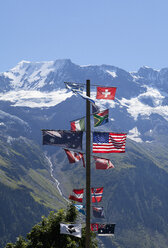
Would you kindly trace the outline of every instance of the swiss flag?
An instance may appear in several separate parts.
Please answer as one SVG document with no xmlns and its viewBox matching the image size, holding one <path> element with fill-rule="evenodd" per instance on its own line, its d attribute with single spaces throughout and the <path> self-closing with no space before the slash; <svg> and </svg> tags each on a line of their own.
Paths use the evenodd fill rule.
<svg viewBox="0 0 168 248">
<path fill-rule="evenodd" d="M 96 98 L 99 99 L 103 99 L 114 100 L 115 97 L 116 87 L 97 87 L 97 94 Z"/>
</svg>

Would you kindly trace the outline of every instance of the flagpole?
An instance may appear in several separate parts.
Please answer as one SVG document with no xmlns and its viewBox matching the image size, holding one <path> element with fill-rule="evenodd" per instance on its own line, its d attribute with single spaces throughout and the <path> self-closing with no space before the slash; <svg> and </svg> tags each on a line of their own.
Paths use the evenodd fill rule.
<svg viewBox="0 0 168 248">
<path fill-rule="evenodd" d="M 90 135 L 91 131 L 90 124 L 90 102 L 87 98 L 86 103 L 86 239 L 85 248 L 89 248 L 90 246 L 90 195 L 91 197 L 90 188 L 90 139 L 91 141 Z M 90 80 L 87 80 L 86 83 L 86 94 L 89 98 L 90 96 Z"/>
</svg>

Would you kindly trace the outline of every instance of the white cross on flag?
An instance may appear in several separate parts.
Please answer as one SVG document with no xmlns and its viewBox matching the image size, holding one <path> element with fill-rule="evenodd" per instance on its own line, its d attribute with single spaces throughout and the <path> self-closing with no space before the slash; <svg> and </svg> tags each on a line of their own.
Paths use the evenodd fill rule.
<svg viewBox="0 0 168 248">
<path fill-rule="evenodd" d="M 114 100 L 115 97 L 116 87 L 97 87 L 97 93 L 96 98 L 99 99 L 103 99 Z"/>
</svg>

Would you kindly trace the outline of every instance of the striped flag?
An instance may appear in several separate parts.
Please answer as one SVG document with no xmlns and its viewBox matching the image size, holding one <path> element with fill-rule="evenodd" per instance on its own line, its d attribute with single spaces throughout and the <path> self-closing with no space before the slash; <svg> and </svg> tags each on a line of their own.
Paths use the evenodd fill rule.
<svg viewBox="0 0 168 248">
<path fill-rule="evenodd" d="M 100 202 L 102 199 L 103 191 L 103 187 L 99 188 L 91 188 L 92 203 Z"/>
<path fill-rule="evenodd" d="M 126 135 L 128 134 L 124 133 L 117 133 L 99 132 L 93 132 L 93 153 L 124 153 L 125 151 Z"/>
<path fill-rule="evenodd" d="M 71 195 L 70 194 L 69 199 L 74 201 L 81 202 L 83 201 L 83 197 L 84 189 L 74 189 L 73 191 L 73 195 Z"/>
<path fill-rule="evenodd" d="M 84 131 L 85 129 L 85 118 L 81 118 L 81 119 L 73 121 L 71 121 L 71 131 Z"/>
</svg>

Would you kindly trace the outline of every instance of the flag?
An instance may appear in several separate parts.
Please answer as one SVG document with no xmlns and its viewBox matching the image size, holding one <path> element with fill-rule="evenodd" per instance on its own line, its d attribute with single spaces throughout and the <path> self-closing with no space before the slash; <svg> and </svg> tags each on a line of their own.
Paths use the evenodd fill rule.
<svg viewBox="0 0 168 248">
<path fill-rule="evenodd" d="M 103 187 L 99 188 L 91 188 L 92 203 L 100 202 L 102 199 L 103 191 Z"/>
<path fill-rule="evenodd" d="M 102 111 L 93 115 L 94 117 L 94 127 L 100 126 L 108 122 L 109 109 L 108 111 L 108 109 L 103 111 Z"/>
<path fill-rule="evenodd" d="M 84 211 L 85 207 L 82 205 L 74 204 L 74 205 L 78 211 L 84 215 L 86 215 L 85 210 Z"/>
<path fill-rule="evenodd" d="M 73 195 L 71 195 L 70 194 L 69 199 L 74 201 L 81 202 L 83 201 L 83 197 L 84 189 L 74 189 L 73 191 Z"/>
<path fill-rule="evenodd" d="M 82 94 L 84 87 L 85 86 L 77 83 L 67 82 L 63 82 L 65 83 L 65 87 L 68 89 L 72 90 L 74 93 L 81 92 Z"/>
<path fill-rule="evenodd" d="M 64 149 L 69 161 L 69 163 L 74 163 L 80 161 L 82 158 L 83 163 L 83 167 L 85 167 L 85 163 L 83 153 L 71 151 L 67 149 Z"/>
<path fill-rule="evenodd" d="M 66 234 L 81 238 L 82 235 L 81 234 L 82 225 L 80 224 L 66 224 L 60 223 L 60 233 L 62 234 Z"/>
<path fill-rule="evenodd" d="M 84 131 L 85 129 L 85 118 L 81 118 L 81 119 L 75 121 L 71 121 L 71 131 Z"/>
<path fill-rule="evenodd" d="M 83 94 L 83 90 L 84 86 L 80 84 L 76 83 L 66 82 L 64 82 L 67 89 L 69 89 L 73 91 L 73 93 L 80 95 L 83 99 L 88 100 L 93 104 L 95 104 L 95 101 L 91 98 Z"/>
<path fill-rule="evenodd" d="M 96 98 L 99 99 L 103 99 L 114 100 L 115 97 L 116 87 L 97 87 L 97 93 Z"/>
<path fill-rule="evenodd" d="M 97 105 L 93 104 L 92 105 L 92 114 L 97 114 L 95 113 L 100 112 L 100 109 Z"/>
<path fill-rule="evenodd" d="M 99 132 L 93 132 L 93 153 L 121 153 L 125 152 L 126 135 L 128 134 L 124 133 L 117 133 Z"/>
<path fill-rule="evenodd" d="M 83 99 L 88 100 L 94 105 L 95 105 L 95 102 L 92 98 L 85 95 L 81 93 L 77 92 L 79 96 L 80 95 Z"/>
<path fill-rule="evenodd" d="M 96 232 L 98 231 L 98 228 L 99 224 L 97 223 L 91 223 L 91 231 Z"/>
<path fill-rule="evenodd" d="M 82 139 L 83 133 L 82 131 L 72 132 L 74 131 L 60 130 L 42 130 L 43 140 L 43 145 L 57 145 L 63 147 L 74 149 L 82 149 Z"/>
<path fill-rule="evenodd" d="M 102 207 L 97 207 L 93 206 L 92 208 L 93 212 L 93 216 L 96 218 L 105 218 L 104 213 L 104 208 Z"/>
<path fill-rule="evenodd" d="M 99 224 L 98 229 L 98 236 L 113 236 L 114 235 L 115 225 L 116 224 Z"/>
<path fill-rule="evenodd" d="M 114 166 L 109 159 L 96 157 L 94 156 L 95 163 L 96 167 L 96 169 L 100 169 L 105 170 L 105 169 L 114 168 Z"/>
</svg>

